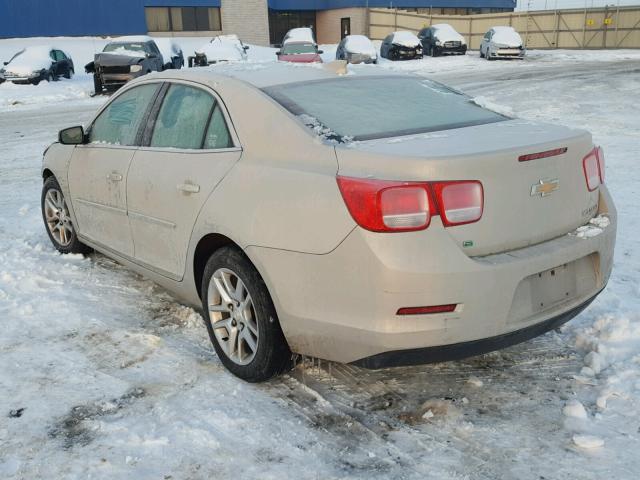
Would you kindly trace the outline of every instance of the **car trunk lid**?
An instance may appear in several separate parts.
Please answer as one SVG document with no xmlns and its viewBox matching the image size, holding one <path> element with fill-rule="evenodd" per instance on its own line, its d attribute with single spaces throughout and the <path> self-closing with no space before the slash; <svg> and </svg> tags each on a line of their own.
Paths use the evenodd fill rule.
<svg viewBox="0 0 640 480">
<path fill-rule="evenodd" d="M 518 120 L 500 122 L 424 134 L 351 143 L 335 148 L 339 164 L 339 175 L 378 179 L 427 182 L 436 181 L 479 180 L 484 187 L 484 210 L 482 218 L 476 223 L 450 227 L 445 229 L 469 256 L 479 256 L 507 251 L 542 242 L 565 234 L 585 223 L 596 214 L 599 195 L 597 189 L 593 193 L 588 191 L 581 161 L 593 147 L 590 134 L 584 131 Z M 548 156 L 521 161 L 520 156 L 549 152 Z"/>
</svg>

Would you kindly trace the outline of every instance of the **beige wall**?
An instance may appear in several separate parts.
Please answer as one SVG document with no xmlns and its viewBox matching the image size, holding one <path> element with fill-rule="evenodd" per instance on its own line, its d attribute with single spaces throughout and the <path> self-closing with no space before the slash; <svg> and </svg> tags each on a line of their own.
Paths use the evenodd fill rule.
<svg viewBox="0 0 640 480">
<path fill-rule="evenodd" d="M 244 43 L 269 46 L 269 28 L 267 0 L 221 0 L 222 27 L 225 34 L 237 34 Z"/>
<path fill-rule="evenodd" d="M 322 44 L 339 43 L 341 39 L 341 18 L 351 18 L 351 34 L 367 34 L 366 28 L 367 20 L 367 10 L 364 8 L 345 8 L 343 9 L 336 9 L 324 11 L 318 11 L 316 15 L 316 34 L 318 43 Z"/>
<path fill-rule="evenodd" d="M 397 30 L 407 30 L 415 32 L 429 25 L 439 23 L 448 23 L 466 38 L 471 49 L 478 49 L 485 32 L 493 26 L 504 25 L 511 25 L 519 32 L 528 48 L 542 49 L 561 48 L 571 49 L 628 48 L 640 48 L 640 7 L 611 7 L 609 8 L 577 9 L 552 11 L 519 12 L 452 16 L 421 14 L 399 10 L 381 9 L 371 9 L 370 14 L 370 34 L 372 39 L 382 39 L 391 32 Z"/>
</svg>

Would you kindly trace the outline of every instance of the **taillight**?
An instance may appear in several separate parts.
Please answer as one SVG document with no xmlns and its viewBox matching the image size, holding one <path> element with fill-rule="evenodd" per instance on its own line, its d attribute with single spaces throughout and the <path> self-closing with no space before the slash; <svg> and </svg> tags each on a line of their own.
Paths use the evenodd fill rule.
<svg viewBox="0 0 640 480">
<path fill-rule="evenodd" d="M 453 226 L 466 224 L 475 222 L 482 218 L 484 197 L 482 184 L 477 181 L 460 181 L 458 182 L 442 182 L 434 183 L 434 188 L 436 196 L 436 200 L 442 221 L 445 226 Z"/>
<path fill-rule="evenodd" d="M 365 229 L 377 232 L 406 231 L 413 231 L 427 228 L 430 222 L 432 210 L 428 184 L 411 182 L 401 182 L 365 179 L 346 177 L 337 177 L 337 181 L 344 200 L 350 213 L 356 222 Z"/>
<path fill-rule="evenodd" d="M 605 163 L 604 152 L 602 148 L 603 147 L 597 147 L 596 150 L 596 155 L 598 159 L 600 178 L 601 183 L 604 184 L 605 182 Z"/>
<path fill-rule="evenodd" d="M 594 148 L 583 160 L 583 168 L 587 185 L 587 187 L 590 192 L 596 190 L 601 183 L 602 179 L 599 162 L 598 155 L 598 149 Z"/>
<path fill-rule="evenodd" d="M 337 176 L 337 182 L 346 205 L 353 218 L 362 227 L 373 232 L 402 232 L 422 230 L 429 226 L 432 216 L 439 214 L 445 227 L 460 225 L 478 221 L 483 215 L 483 189 L 481 183 L 476 181 L 430 182 L 402 182 L 345 177 Z"/>
</svg>

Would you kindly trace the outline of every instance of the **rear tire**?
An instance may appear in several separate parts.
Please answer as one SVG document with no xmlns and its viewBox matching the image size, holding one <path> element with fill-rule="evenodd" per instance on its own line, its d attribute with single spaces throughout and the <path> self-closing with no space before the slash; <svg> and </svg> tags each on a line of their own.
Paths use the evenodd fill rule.
<svg viewBox="0 0 640 480">
<path fill-rule="evenodd" d="M 51 176 L 44 181 L 41 197 L 41 208 L 44 224 L 49 237 L 54 247 L 62 254 L 74 253 L 81 254 L 88 254 L 93 250 L 79 241 L 62 191 L 55 177 Z"/>
<path fill-rule="evenodd" d="M 233 247 L 223 247 L 214 253 L 209 259 L 205 267 L 201 288 L 201 294 L 206 327 L 217 354 L 223 364 L 231 373 L 248 382 L 262 382 L 274 377 L 292 368 L 292 355 L 280 326 L 275 308 L 263 279 L 242 251 Z"/>
</svg>

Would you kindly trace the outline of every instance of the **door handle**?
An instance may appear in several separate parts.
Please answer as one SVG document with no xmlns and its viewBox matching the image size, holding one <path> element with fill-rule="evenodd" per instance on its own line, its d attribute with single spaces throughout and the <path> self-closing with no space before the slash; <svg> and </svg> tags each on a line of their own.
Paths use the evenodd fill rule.
<svg viewBox="0 0 640 480">
<path fill-rule="evenodd" d="M 187 183 L 183 183 L 185 184 L 179 184 L 177 185 L 177 189 L 182 192 L 189 194 L 194 193 L 199 193 L 200 189 L 200 186 L 195 184 Z"/>
<path fill-rule="evenodd" d="M 123 177 L 122 175 L 116 172 L 113 172 L 107 175 L 107 179 L 111 181 L 116 182 L 122 181 Z"/>
</svg>

